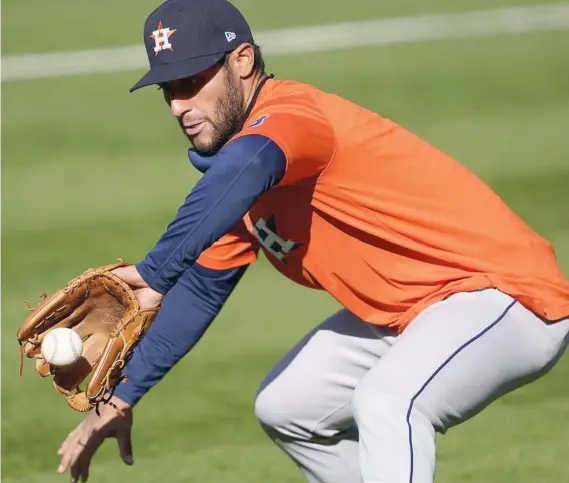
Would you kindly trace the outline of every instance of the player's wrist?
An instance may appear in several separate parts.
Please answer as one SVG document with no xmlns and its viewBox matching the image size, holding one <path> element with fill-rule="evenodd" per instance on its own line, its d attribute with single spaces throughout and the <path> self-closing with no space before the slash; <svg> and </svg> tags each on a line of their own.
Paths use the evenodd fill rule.
<svg viewBox="0 0 569 483">
<path fill-rule="evenodd" d="M 108 406 L 110 413 L 118 413 L 119 415 L 124 416 L 128 412 L 132 410 L 132 405 L 126 401 L 121 399 L 114 394 L 105 405 Z"/>
<path fill-rule="evenodd" d="M 115 402 L 115 398 L 120 403 L 120 407 L 124 404 L 129 409 L 133 409 L 142 395 L 138 386 L 134 385 L 130 378 L 126 378 L 118 383 L 114 390 L 113 397 L 112 395 L 111 401 Z"/>
<path fill-rule="evenodd" d="M 117 406 L 121 409 L 128 409 L 132 407 L 132 405 L 128 402 L 123 400 L 117 396 L 113 395 L 110 400 L 111 401 Z"/>
</svg>

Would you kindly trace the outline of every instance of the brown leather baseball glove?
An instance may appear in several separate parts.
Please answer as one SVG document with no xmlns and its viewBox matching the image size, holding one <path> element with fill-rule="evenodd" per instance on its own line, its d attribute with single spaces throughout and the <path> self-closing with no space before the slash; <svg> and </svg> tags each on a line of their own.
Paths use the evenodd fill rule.
<svg viewBox="0 0 569 483">
<path fill-rule="evenodd" d="M 69 406 L 78 411 L 88 411 L 109 399 L 116 384 L 123 378 L 122 371 L 132 351 L 151 325 L 158 311 L 158 307 L 141 311 L 133 289 L 125 282 L 111 272 L 117 267 L 129 265 L 121 262 L 87 270 L 49 297 L 45 293 L 43 300 L 34 308 L 27 307 L 31 312 L 21 325 L 17 333 L 21 354 L 20 375 L 22 371 L 24 355 L 35 360 L 35 369 L 41 377 L 53 376 L 53 383 L 56 390 L 65 396 Z M 41 353 L 41 343 L 47 333 L 58 327 L 70 328 L 76 331 L 83 340 L 83 349 L 80 359 L 64 367 L 55 367 L 43 359 Z"/>
</svg>

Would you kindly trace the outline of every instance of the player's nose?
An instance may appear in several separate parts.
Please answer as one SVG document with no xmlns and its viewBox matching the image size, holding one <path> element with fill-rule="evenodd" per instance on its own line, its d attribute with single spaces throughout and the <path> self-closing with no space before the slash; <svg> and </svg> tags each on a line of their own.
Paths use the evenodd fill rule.
<svg viewBox="0 0 569 483">
<path fill-rule="evenodd" d="M 178 118 L 181 118 L 184 113 L 191 111 L 193 107 L 191 101 L 187 99 L 172 98 L 170 102 L 170 108 L 173 115 Z"/>
</svg>

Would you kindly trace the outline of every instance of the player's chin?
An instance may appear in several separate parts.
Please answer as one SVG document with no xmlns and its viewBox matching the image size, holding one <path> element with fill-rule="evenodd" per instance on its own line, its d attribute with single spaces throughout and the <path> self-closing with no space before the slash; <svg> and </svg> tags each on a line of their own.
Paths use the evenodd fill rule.
<svg viewBox="0 0 569 483">
<path fill-rule="evenodd" d="M 209 136 L 203 133 L 190 139 L 193 147 L 199 154 L 204 155 L 213 155 L 217 150 L 214 145 L 214 136 Z"/>
</svg>

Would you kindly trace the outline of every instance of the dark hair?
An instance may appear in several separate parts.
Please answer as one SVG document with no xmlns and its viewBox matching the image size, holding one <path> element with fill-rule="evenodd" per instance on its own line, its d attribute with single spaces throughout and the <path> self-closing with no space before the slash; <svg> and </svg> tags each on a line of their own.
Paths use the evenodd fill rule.
<svg viewBox="0 0 569 483">
<path fill-rule="evenodd" d="M 253 43 L 254 55 L 254 69 L 256 73 L 263 74 L 265 73 L 265 62 L 262 55 L 261 48 L 260 46 L 255 43 Z"/>
</svg>

